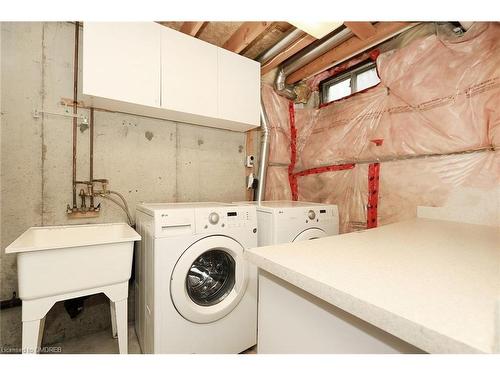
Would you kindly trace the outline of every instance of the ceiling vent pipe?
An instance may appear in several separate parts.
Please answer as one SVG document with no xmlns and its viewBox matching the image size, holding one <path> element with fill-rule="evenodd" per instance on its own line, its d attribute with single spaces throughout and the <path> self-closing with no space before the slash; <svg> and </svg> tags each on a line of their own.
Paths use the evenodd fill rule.
<svg viewBox="0 0 500 375">
<path fill-rule="evenodd" d="M 278 69 L 274 85 L 277 93 L 289 99 L 294 100 L 296 96 L 294 89 L 294 85 L 286 84 L 286 79 L 288 75 L 294 72 L 315 59 L 344 42 L 353 36 L 353 34 L 350 29 L 344 27 L 333 34 L 331 33 L 319 41 L 312 44 L 310 48 L 306 48 L 303 52 L 299 52 L 298 56 L 282 64 Z"/>
<path fill-rule="evenodd" d="M 305 34 L 302 30 L 296 28 L 291 31 L 283 38 L 270 48 L 260 55 L 259 55 L 257 59 L 262 65 L 266 63 L 277 56 L 278 54 L 291 45 Z"/>
</svg>

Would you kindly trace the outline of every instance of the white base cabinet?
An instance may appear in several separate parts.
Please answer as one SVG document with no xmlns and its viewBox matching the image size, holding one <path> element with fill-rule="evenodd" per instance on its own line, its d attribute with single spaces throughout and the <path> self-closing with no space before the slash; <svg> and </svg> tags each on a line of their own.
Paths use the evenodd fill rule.
<svg viewBox="0 0 500 375">
<path fill-rule="evenodd" d="M 260 63 L 153 22 L 89 22 L 84 24 L 83 51 L 83 93 L 88 104 L 97 108 L 238 131 L 244 131 L 260 126 L 259 114 L 260 104 Z"/>
<path fill-rule="evenodd" d="M 374 354 L 407 353 L 423 353 L 420 349 L 318 298 L 271 274 L 259 269 L 258 339 L 257 350 L 259 354 Z"/>
</svg>

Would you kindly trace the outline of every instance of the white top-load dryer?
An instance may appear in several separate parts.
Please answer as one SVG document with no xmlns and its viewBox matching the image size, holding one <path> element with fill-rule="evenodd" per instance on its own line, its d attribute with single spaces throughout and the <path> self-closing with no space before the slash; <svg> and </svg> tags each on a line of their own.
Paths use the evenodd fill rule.
<svg viewBox="0 0 500 375">
<path fill-rule="evenodd" d="M 339 218 L 338 209 L 336 205 L 309 202 L 293 201 L 262 201 L 259 203 L 255 201 L 251 202 L 238 202 L 235 204 L 246 204 L 255 206 L 257 210 L 258 230 L 258 246 L 264 246 L 312 239 L 339 234 Z"/>
<path fill-rule="evenodd" d="M 257 270 L 244 258 L 245 249 L 257 246 L 257 224 L 255 207 L 247 205 L 232 205 L 221 203 L 171 203 L 167 204 L 141 204 L 137 206 L 137 229 L 143 239 L 136 250 L 136 279 L 135 283 L 136 315 L 135 327 L 143 353 L 238 353 L 256 344 L 257 324 Z"/>
</svg>

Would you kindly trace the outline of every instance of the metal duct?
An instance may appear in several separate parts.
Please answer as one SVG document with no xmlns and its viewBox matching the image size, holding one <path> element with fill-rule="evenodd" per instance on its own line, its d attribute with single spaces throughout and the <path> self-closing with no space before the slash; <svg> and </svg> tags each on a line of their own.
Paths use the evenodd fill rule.
<svg viewBox="0 0 500 375">
<path fill-rule="evenodd" d="M 459 22 L 464 29 L 466 31 L 470 29 L 474 23 L 475 22 L 469 22 L 461 21 Z"/>
<path fill-rule="evenodd" d="M 270 141 L 269 122 L 268 117 L 261 97 L 260 117 L 261 125 L 261 146 L 259 160 L 258 182 L 257 189 L 255 195 L 255 201 L 261 202 L 265 195 L 266 181 L 269 153 L 269 139 Z"/>
<path fill-rule="evenodd" d="M 269 121 L 261 98 L 260 116 L 261 128 L 261 146 L 259 160 L 259 168 L 257 178 L 258 183 L 254 198 L 256 201 L 261 202 L 265 195 L 266 179 L 269 154 Z M 305 33 L 298 29 L 294 29 L 280 41 L 256 59 L 263 64 L 275 57 L 286 48 L 293 43 Z"/>
<path fill-rule="evenodd" d="M 286 77 L 291 73 L 348 39 L 354 34 L 347 28 L 344 28 L 336 33 L 325 37 L 317 46 L 310 49 L 306 48 L 299 56 L 281 65 L 278 71 L 275 81 L 275 88 L 278 93 L 288 98 L 293 100 L 296 96 L 292 85 L 286 85 Z M 269 154 L 269 121 L 262 100 L 261 101 L 261 107 L 260 116 L 262 136 L 261 137 L 261 145 L 259 161 L 258 184 L 255 196 L 256 201 L 261 202 L 265 194 L 266 179 Z M 302 30 L 296 29 L 259 57 L 258 61 L 264 63 L 273 58 L 304 34 Z"/>
<path fill-rule="evenodd" d="M 283 38 L 271 48 L 266 51 L 260 55 L 257 59 L 262 65 L 266 63 L 275 57 L 286 48 L 303 36 L 305 34 L 302 30 L 298 29 L 294 29 L 290 32 Z"/>
<path fill-rule="evenodd" d="M 344 42 L 353 36 L 352 30 L 344 28 L 332 35 L 326 36 L 318 45 L 311 49 L 306 49 L 303 53 L 299 53 L 299 56 L 281 65 L 278 71 L 275 81 L 275 90 L 281 95 L 293 100 L 297 97 L 294 91 L 294 85 L 286 84 L 286 80 L 287 76 L 325 53 L 335 47 Z"/>
<path fill-rule="evenodd" d="M 288 75 L 353 36 L 352 32 L 347 27 L 332 35 L 328 35 L 316 46 L 310 49 L 306 48 L 297 58 L 293 58 L 280 66 L 275 82 L 275 90 L 281 95 L 293 100 L 296 96 L 292 85 L 287 85 L 285 81 Z M 258 184 L 255 194 L 255 200 L 259 202 L 264 198 L 269 154 L 269 121 L 262 100 L 261 101 L 261 107 L 260 116 L 262 136 L 261 137 L 261 146 L 259 159 Z M 273 58 L 304 34 L 301 30 L 295 29 L 283 39 L 259 57 L 258 61 L 264 63 Z"/>
</svg>

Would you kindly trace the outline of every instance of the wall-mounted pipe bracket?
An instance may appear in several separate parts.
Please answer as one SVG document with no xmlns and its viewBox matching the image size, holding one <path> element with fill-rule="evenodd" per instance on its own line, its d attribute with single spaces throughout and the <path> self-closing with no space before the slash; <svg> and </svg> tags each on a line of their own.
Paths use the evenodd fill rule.
<svg viewBox="0 0 500 375">
<path fill-rule="evenodd" d="M 66 117 L 71 118 L 76 118 L 81 120 L 81 124 L 85 124 L 87 125 L 89 124 L 89 120 L 87 116 L 75 114 L 70 113 L 69 110 L 65 109 L 63 113 L 55 111 L 42 110 L 38 109 L 34 109 L 32 113 L 33 117 L 37 119 L 43 116 L 44 115 L 49 115 Z"/>
</svg>

